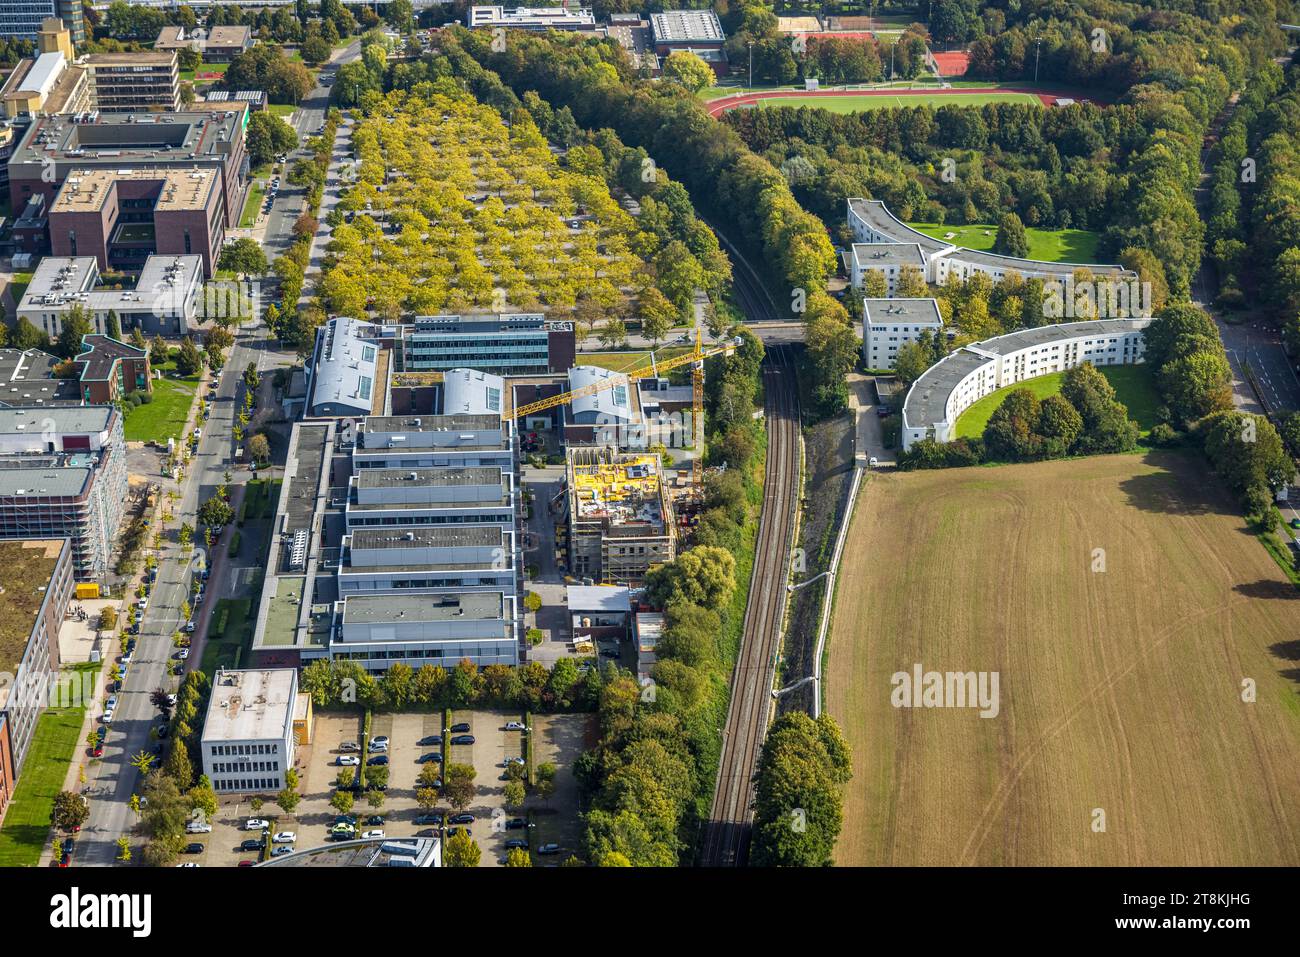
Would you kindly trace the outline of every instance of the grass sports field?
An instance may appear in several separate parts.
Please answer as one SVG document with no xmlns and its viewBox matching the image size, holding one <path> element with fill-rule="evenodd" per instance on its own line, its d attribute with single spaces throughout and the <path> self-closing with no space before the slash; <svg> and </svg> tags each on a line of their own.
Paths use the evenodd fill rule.
<svg viewBox="0 0 1300 957">
<path fill-rule="evenodd" d="M 1028 93 L 1007 92 L 1003 93 L 941 94 L 919 93 L 903 93 L 885 96 L 880 95 L 844 96 L 798 96 L 758 100 L 759 105 L 797 108 L 805 106 L 825 109 L 837 113 L 850 113 L 868 110 L 905 107 L 928 106 L 936 109 L 943 106 L 959 106 L 974 107 L 994 103 L 1019 103 L 1036 105 L 1041 102 L 1037 96 Z"/>
<path fill-rule="evenodd" d="M 911 473 L 872 473 L 857 502 L 837 594 L 827 666 L 827 704 L 853 747 L 854 775 L 846 793 L 845 821 L 835 856 L 840 865 L 1300 865 L 1300 640 L 1300 592 L 1286 581 L 1199 460 L 1190 453 L 1153 453 L 1034 464 Z M 1000 712 L 988 719 L 967 708 L 894 708 L 892 676 L 918 663 L 929 671 L 998 672 Z M 1243 679 L 1255 682 L 1255 701 L 1243 702 Z"/>
<path fill-rule="evenodd" d="M 1083 263 L 1095 263 L 1100 233 L 1077 229 L 1063 229 L 1051 230 L 1025 227 L 1030 259 L 1049 262 Z M 980 251 L 991 251 L 997 235 L 997 224 L 950 225 L 946 224 L 910 223 L 911 227 L 934 238 L 944 239 L 957 245 Z"/>
<path fill-rule="evenodd" d="M 1119 365 L 1097 367 L 1116 391 L 1116 398 L 1128 408 L 1130 418 L 1138 423 L 1144 437 L 1158 421 L 1157 412 L 1160 400 L 1146 366 Z M 1012 390 L 1019 388 L 1029 389 L 1040 399 L 1060 393 L 1064 372 L 1037 377 L 997 391 L 972 404 L 958 419 L 956 429 L 957 436 L 971 438 L 981 436 L 989 419 Z"/>
</svg>

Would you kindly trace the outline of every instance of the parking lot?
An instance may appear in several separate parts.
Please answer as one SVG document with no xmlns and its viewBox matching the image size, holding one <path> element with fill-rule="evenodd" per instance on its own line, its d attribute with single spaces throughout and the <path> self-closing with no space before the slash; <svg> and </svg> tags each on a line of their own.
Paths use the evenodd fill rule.
<svg viewBox="0 0 1300 957">
<path fill-rule="evenodd" d="M 465 812 L 475 815 L 469 831 L 481 848 L 480 866 L 500 866 L 506 855 L 505 841 L 527 836 L 533 849 L 551 841 L 563 847 L 560 855 L 539 858 L 538 863 L 558 863 L 578 848 L 577 787 L 570 768 L 587 744 L 583 741 L 591 725 L 590 715 L 534 715 L 538 764 L 549 761 L 557 765 L 556 792 L 547 802 L 530 792 L 523 810 L 506 811 L 504 794 L 507 759 L 524 757 L 524 733 L 504 730 L 507 722 L 522 720 L 520 713 L 466 709 L 452 712 L 452 724 L 469 723 L 474 740 L 473 745 L 446 745 L 446 761 L 475 767 L 476 794 Z M 369 754 L 388 758 L 389 784 L 380 808 L 371 807 L 366 795 L 357 795 L 352 812 L 358 820 L 357 833 L 381 828 L 387 837 L 437 833 L 414 819 L 424 812 L 415 801 L 416 780 L 424 765 L 420 758 L 443 749 L 418 742 L 433 735 L 453 736 L 443 725 L 443 712 L 372 715 L 371 736 L 388 736 L 388 751 Z M 326 845 L 337 812 L 330 804 L 343 753 L 338 746 L 345 741 L 361 743 L 362 719 L 355 713 L 316 712 L 312 744 L 297 748 L 300 802 L 294 815 L 285 815 L 274 802 L 275 794 L 261 795 L 264 803 L 257 816 L 269 821 L 271 834 L 287 830 L 296 834 L 295 850 Z M 207 866 L 236 866 L 243 860 L 256 860 L 257 852 L 239 850 L 242 841 L 261 837 L 260 832 L 242 830 L 244 822 L 253 815 L 249 795 L 221 800 L 212 832 L 192 835 L 188 839 L 205 845 L 202 854 L 182 855 L 180 860 Z M 506 818 L 531 815 L 538 825 L 529 831 L 505 829 Z M 366 822 L 372 816 L 383 816 L 383 825 Z M 451 813 L 445 802 L 436 809 Z"/>
</svg>

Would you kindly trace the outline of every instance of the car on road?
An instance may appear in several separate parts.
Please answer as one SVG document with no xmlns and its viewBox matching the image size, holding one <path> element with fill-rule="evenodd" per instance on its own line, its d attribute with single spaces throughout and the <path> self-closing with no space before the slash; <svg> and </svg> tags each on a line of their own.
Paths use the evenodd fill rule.
<svg viewBox="0 0 1300 957">
<path fill-rule="evenodd" d="M 91 757 L 98 758 L 103 757 L 104 751 L 102 744 L 100 744 L 90 749 L 89 753 Z"/>
<path fill-rule="evenodd" d="M 263 842 L 258 839 L 248 839 L 241 842 L 239 849 L 241 852 L 254 851 L 260 851 L 263 846 Z"/>
<path fill-rule="evenodd" d="M 205 845 L 200 842 L 190 842 L 185 849 L 185 853 L 190 854 L 198 854 L 204 852 Z"/>
<path fill-rule="evenodd" d="M 187 622 L 183 627 L 183 631 L 187 633 L 192 633 L 197 629 L 195 624 L 192 620 Z"/>
<path fill-rule="evenodd" d="M 427 762 L 441 763 L 443 759 L 441 754 L 437 752 L 429 752 L 417 758 L 417 763 L 429 763 Z"/>
<path fill-rule="evenodd" d="M 472 824 L 474 820 L 474 814 L 465 812 L 463 813 L 459 813 L 449 818 L 449 823 L 454 824 Z"/>
<path fill-rule="evenodd" d="M 442 735 L 430 735 L 420 739 L 417 743 L 417 746 L 434 746 L 442 744 Z"/>
<path fill-rule="evenodd" d="M 186 834 L 211 833 L 213 829 L 211 824 L 197 821 L 191 821 L 186 824 Z"/>
<path fill-rule="evenodd" d="M 336 759 L 336 766 L 360 766 L 360 758 L 354 755 L 339 755 Z"/>
<path fill-rule="evenodd" d="M 538 855 L 551 855 L 559 853 L 560 849 L 559 845 L 555 843 L 548 843 L 541 845 L 537 850 Z"/>
<path fill-rule="evenodd" d="M 449 730 L 454 733 L 459 732 L 471 732 L 471 725 L 467 722 L 461 722 L 452 725 Z"/>
<path fill-rule="evenodd" d="M 505 730 L 510 731 L 526 731 L 527 729 L 525 725 L 521 722 L 515 721 L 508 721 L 505 726 Z"/>
<path fill-rule="evenodd" d="M 519 838 L 507 840 L 504 845 L 507 849 L 524 849 L 528 847 L 528 840 Z"/>
<path fill-rule="evenodd" d="M 265 819 L 254 817 L 246 820 L 243 825 L 243 830 L 263 830 L 269 828 L 269 822 Z"/>
<path fill-rule="evenodd" d="M 105 709 L 110 711 L 116 708 L 118 700 L 116 695 L 110 695 L 105 703 Z"/>
<path fill-rule="evenodd" d="M 385 837 L 385 831 L 382 829 L 372 829 L 363 832 L 359 837 L 364 840 L 369 839 L 381 839 Z"/>
<path fill-rule="evenodd" d="M 124 664 L 129 664 L 132 659 L 132 655 L 129 649 L 120 656 L 118 660 Z"/>
<path fill-rule="evenodd" d="M 387 765 L 389 761 L 388 757 L 384 755 L 379 755 L 368 758 L 367 762 L 367 766 L 380 766 Z"/>
<path fill-rule="evenodd" d="M 106 709 L 101 718 L 101 722 L 106 725 L 112 722 L 114 715 L 114 709 Z"/>
<path fill-rule="evenodd" d="M 141 612 L 147 610 L 149 599 L 147 595 L 141 598 L 137 602 L 137 607 Z"/>
<path fill-rule="evenodd" d="M 284 831 L 276 833 L 273 837 L 273 843 L 279 844 L 294 843 L 296 840 L 296 833 L 291 831 Z"/>
<path fill-rule="evenodd" d="M 475 743 L 475 739 L 473 735 L 467 734 L 462 734 L 451 738 L 450 744 L 455 745 L 471 745 Z"/>
</svg>

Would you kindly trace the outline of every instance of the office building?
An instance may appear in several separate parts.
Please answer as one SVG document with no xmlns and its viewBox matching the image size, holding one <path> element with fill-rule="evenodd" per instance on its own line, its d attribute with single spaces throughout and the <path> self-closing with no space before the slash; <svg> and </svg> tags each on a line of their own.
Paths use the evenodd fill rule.
<svg viewBox="0 0 1300 957">
<path fill-rule="evenodd" d="M 111 289 L 99 287 L 100 271 L 98 261 L 92 256 L 61 257 L 47 256 L 41 260 L 18 307 L 18 316 L 56 339 L 68 312 L 75 306 L 81 306 L 95 333 L 109 333 L 109 315 L 116 315 L 123 336 L 138 327 L 147 337 L 158 334 L 173 336 L 186 334 L 197 319 L 203 287 L 203 260 L 199 255 L 155 256 L 145 258 L 134 289 Z"/>
<path fill-rule="evenodd" d="M 113 542 L 122 521 L 122 511 L 127 495 L 126 453 L 120 411 L 110 406 L 28 406 L 0 409 L 0 539 L 33 539 L 66 538 L 71 540 L 73 573 L 78 581 L 103 582 L 109 570 Z"/>
<path fill-rule="evenodd" d="M 105 335 L 93 334 L 84 336 L 82 351 L 73 360 L 79 371 L 78 377 L 83 398 L 88 406 L 115 403 L 134 391 L 152 392 L 152 384 L 150 360 L 147 349 L 136 347 Z"/>
<path fill-rule="evenodd" d="M 526 7 L 509 8 L 483 5 L 470 7 L 465 22 L 470 29 L 502 28 L 535 31 L 553 30 L 594 32 L 599 29 L 591 9 L 586 7 L 572 7 L 562 6 L 530 8 Z"/>
<path fill-rule="evenodd" d="M 60 667 L 58 633 L 73 594 L 71 547 L 65 539 L 0 541 L 0 673 L 8 677 L 0 685 L 0 813 L 5 808 L 27 757 L 39 717 L 50 702 Z"/>
<path fill-rule="evenodd" d="M 573 365 L 576 357 L 576 342 L 572 322 L 550 322 L 542 314 L 505 314 L 469 316 L 443 315 L 417 317 L 412 325 L 401 327 L 402 340 L 397 352 L 397 372 L 446 371 L 462 367 L 498 375 L 535 375 L 563 372 Z"/>
<path fill-rule="evenodd" d="M 36 57 L 19 60 L 0 88 L 0 113 L 10 120 L 44 114 L 72 113 L 87 109 L 90 104 L 90 87 L 87 68 L 74 63 L 74 52 L 71 34 L 56 17 L 43 21 L 38 34 Z"/>
<path fill-rule="evenodd" d="M 62 361 L 57 357 L 38 349 L 23 350 L 11 349 L 0 349 L 0 409 L 21 406 L 41 406 L 50 404 L 81 405 L 79 386 L 75 379 L 55 378 L 55 372 Z"/>
<path fill-rule="evenodd" d="M 72 41 L 79 43 L 86 39 L 85 25 L 81 0 L 8 0 L 0 5 L 0 38 L 40 40 L 41 34 L 46 30 L 51 19 L 61 20 L 60 28 L 66 25 Z"/>
<path fill-rule="evenodd" d="M 88 70 L 92 108 L 111 113 L 172 112 L 181 109 L 180 83 L 177 53 L 173 50 L 163 51 L 139 51 L 127 53 L 96 53 L 82 57 L 79 63 Z"/>
<path fill-rule="evenodd" d="M 295 718 L 303 708 L 310 716 L 310 700 L 300 706 L 300 699 L 308 696 L 298 691 L 297 671 L 293 668 L 259 670 L 217 670 L 212 685 L 200 743 L 203 774 L 209 778 L 217 794 L 245 793 L 274 794 L 285 788 L 285 772 L 293 767 L 299 736 L 295 731 Z"/>
<path fill-rule="evenodd" d="M 570 568 L 573 575 L 599 583 L 639 585 L 651 567 L 671 561 L 675 558 L 676 532 L 671 499 L 664 489 L 661 458 L 653 453 L 624 454 L 608 448 L 570 448 L 567 452 L 567 497 L 569 532 Z"/>
<path fill-rule="evenodd" d="M 167 26 L 162 28 L 153 45 L 154 51 L 178 53 L 185 49 L 192 49 L 200 54 L 204 63 L 216 63 L 229 62 L 253 46 L 252 27 L 245 25 L 221 26 L 188 30 L 181 26 Z"/>
</svg>

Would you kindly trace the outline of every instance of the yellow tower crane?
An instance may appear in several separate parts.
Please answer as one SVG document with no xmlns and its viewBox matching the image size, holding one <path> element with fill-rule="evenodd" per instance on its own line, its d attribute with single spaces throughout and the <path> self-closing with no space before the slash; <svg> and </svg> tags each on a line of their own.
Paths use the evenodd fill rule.
<svg viewBox="0 0 1300 957">
<path fill-rule="evenodd" d="M 545 399 L 517 407 L 510 413 L 510 417 L 518 418 L 567 404 L 576 399 L 649 377 L 655 377 L 669 371 L 689 364 L 693 365 L 692 375 L 693 393 L 693 439 L 695 450 L 692 469 L 692 480 L 697 491 L 702 488 L 702 467 L 704 437 L 703 422 L 703 404 L 704 360 L 714 356 L 734 353 L 741 340 L 737 338 L 707 348 L 703 346 L 701 330 L 697 326 L 694 350 L 657 363 L 652 354 L 650 363 L 631 371 L 615 376 Z"/>
</svg>

